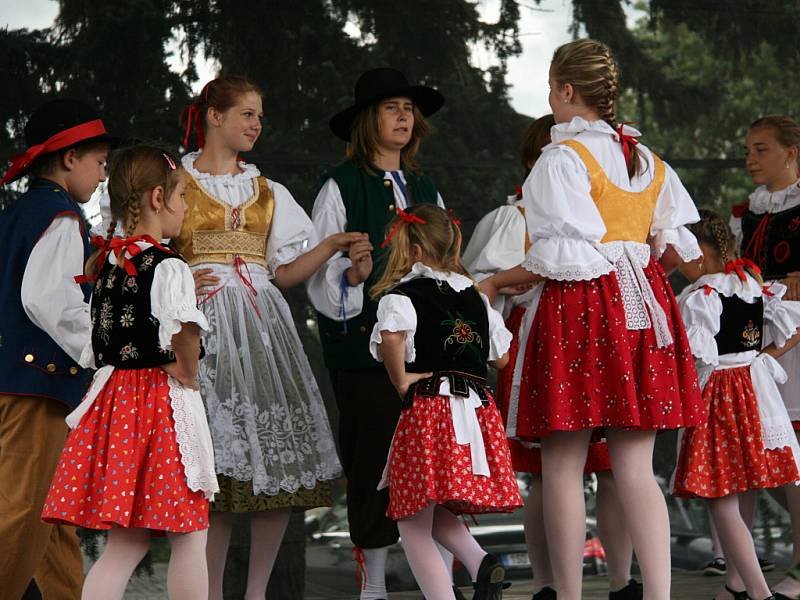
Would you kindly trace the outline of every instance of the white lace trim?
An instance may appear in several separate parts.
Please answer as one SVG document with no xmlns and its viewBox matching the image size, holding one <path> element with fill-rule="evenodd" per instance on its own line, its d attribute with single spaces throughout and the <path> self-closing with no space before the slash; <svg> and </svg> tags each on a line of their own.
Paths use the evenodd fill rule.
<svg viewBox="0 0 800 600">
<path fill-rule="evenodd" d="M 628 241 L 616 241 L 598 245 L 598 250 L 614 265 L 626 315 L 626 325 L 628 330 L 642 330 L 653 327 L 658 347 L 666 347 L 672 343 L 672 337 L 664 309 L 656 299 L 643 270 L 650 260 L 650 247 L 646 244 Z"/>
<path fill-rule="evenodd" d="M 763 287 L 753 278 L 748 276 L 746 281 L 742 282 L 736 274 L 716 273 L 702 276 L 690 284 L 682 294 L 683 295 L 690 292 L 707 286 L 712 288 L 725 297 L 731 297 L 736 296 L 748 303 L 752 304 L 754 302 L 763 295 Z"/>
<path fill-rule="evenodd" d="M 209 329 L 209 325 L 205 316 L 196 306 L 190 305 L 184 305 L 176 307 L 170 309 L 168 315 L 163 315 L 159 320 L 159 328 L 158 332 L 159 344 L 162 350 L 172 350 L 172 337 L 180 331 L 184 323 L 194 322 L 206 333 Z"/>
<path fill-rule="evenodd" d="M 437 271 L 421 262 L 416 262 L 412 267 L 410 272 L 404 276 L 398 281 L 398 285 L 417 278 L 423 277 L 445 282 L 449 284 L 456 292 L 460 292 L 474 285 L 474 281 L 468 277 L 457 273 Z"/>
<path fill-rule="evenodd" d="M 702 254 L 695 236 L 684 226 L 680 226 L 673 229 L 660 230 L 655 233 L 652 242 L 653 252 L 653 256 L 657 259 L 661 258 L 668 245 L 672 246 L 683 261 L 688 262 L 699 258 Z"/>
<path fill-rule="evenodd" d="M 749 197 L 749 210 L 756 214 L 771 213 L 775 213 L 792 208 L 800 204 L 800 179 L 786 188 L 770 193 L 764 185 L 758 187 Z"/>
<path fill-rule="evenodd" d="M 601 120 L 593 121 L 588 121 L 582 117 L 576 116 L 571 121 L 557 124 L 551 128 L 551 138 L 553 143 L 558 143 L 565 140 L 574 138 L 578 134 L 584 132 L 591 132 L 610 135 L 614 136 L 615 141 L 619 141 L 617 132 L 606 122 Z M 623 125 L 623 132 L 627 135 L 635 137 L 640 137 L 641 133 L 634 128 L 627 125 Z"/>
<path fill-rule="evenodd" d="M 206 184 L 213 185 L 238 186 L 260 176 L 260 171 L 255 165 L 240 161 L 237 163 L 242 172 L 235 174 L 229 173 L 218 175 L 198 171 L 193 164 L 201 154 L 202 150 L 188 153 L 182 157 L 181 162 L 183 167 L 193 178 Z"/>
<path fill-rule="evenodd" d="M 199 392 L 186 388 L 170 375 L 168 379 L 176 438 L 188 486 L 193 491 L 202 491 L 209 501 L 219 489 L 214 466 L 213 446 L 204 408 Z"/>
</svg>

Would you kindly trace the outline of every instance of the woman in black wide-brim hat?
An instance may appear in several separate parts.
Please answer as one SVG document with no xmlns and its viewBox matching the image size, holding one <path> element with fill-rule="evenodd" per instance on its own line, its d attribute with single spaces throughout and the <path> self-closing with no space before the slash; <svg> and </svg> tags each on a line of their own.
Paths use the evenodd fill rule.
<svg viewBox="0 0 800 600">
<path fill-rule="evenodd" d="M 329 260 L 308 283 L 308 292 L 317 314 L 326 365 L 329 369 L 340 417 L 338 438 L 342 463 L 347 479 L 347 499 L 350 534 L 366 577 L 361 590 L 361 600 L 386 599 L 384 571 L 388 547 L 398 541 L 397 525 L 386 516 L 388 493 L 377 489 L 401 406 L 384 367 L 369 356 L 369 338 L 376 320 L 377 303 L 368 298 L 368 290 L 382 273 L 385 229 L 398 210 L 422 202 L 443 204 L 433 180 L 421 172 L 414 158 L 429 127 L 426 120 L 444 105 L 444 97 L 434 88 L 410 84 L 401 72 L 390 68 L 378 68 L 363 73 L 355 85 L 354 104 L 330 118 L 330 128 L 336 136 L 347 142 L 347 160 L 324 174 L 311 216 L 318 235 L 324 237 L 340 231 L 368 232 L 370 240 L 352 245 L 348 256 L 340 255 Z"/>
</svg>

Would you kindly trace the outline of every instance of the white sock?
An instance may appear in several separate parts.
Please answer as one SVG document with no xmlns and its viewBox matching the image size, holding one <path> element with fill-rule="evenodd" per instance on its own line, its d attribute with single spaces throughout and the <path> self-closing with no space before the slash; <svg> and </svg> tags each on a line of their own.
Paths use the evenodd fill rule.
<svg viewBox="0 0 800 600">
<path fill-rule="evenodd" d="M 389 546 L 379 548 L 361 549 L 363 560 L 362 587 L 360 595 L 360 600 L 385 600 L 388 596 L 385 583 L 385 570 Z"/>
</svg>

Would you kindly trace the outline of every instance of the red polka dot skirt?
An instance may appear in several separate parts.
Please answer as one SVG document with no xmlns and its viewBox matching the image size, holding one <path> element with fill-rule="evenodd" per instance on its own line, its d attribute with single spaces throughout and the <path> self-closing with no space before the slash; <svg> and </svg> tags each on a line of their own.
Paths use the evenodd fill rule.
<svg viewBox="0 0 800 600">
<path fill-rule="evenodd" d="M 416 396 L 411 407 L 402 410 L 392 443 L 389 465 L 389 503 L 387 514 L 391 519 L 398 520 L 412 516 L 432 502 L 443 506 L 457 513 L 477 513 L 510 512 L 521 506 L 522 502 L 509 454 L 508 445 L 500 414 L 491 398 L 489 404 L 475 409 L 483 437 L 490 476 L 472 474 L 470 446 L 456 443 L 449 398 L 444 396 L 426 397 Z"/>
<path fill-rule="evenodd" d="M 689 497 L 718 498 L 755 489 L 779 487 L 800 479 L 791 447 L 769 450 L 764 447 L 757 399 L 752 384 L 749 366 L 714 371 L 704 389 L 703 398 L 711 407 L 708 422 L 682 433 L 673 491 L 676 496 Z"/>
<path fill-rule="evenodd" d="M 496 403 L 502 417 L 503 423 L 507 423 L 510 396 L 512 390 L 513 376 L 519 349 L 519 340 L 518 335 L 522 321 L 526 311 L 524 307 L 517 306 L 513 308 L 505 324 L 507 329 L 514 334 L 508 352 L 509 360 L 506 367 L 498 371 Z M 516 439 L 508 439 L 512 465 L 515 471 L 538 474 L 542 472 L 540 447 L 536 446 L 531 447 Z M 584 473 L 611 471 L 611 467 L 607 444 L 600 440 L 590 443 Z"/>
<path fill-rule="evenodd" d="M 657 346 L 653 329 L 627 330 L 623 303 L 615 272 L 587 281 L 546 281 L 527 343 L 516 425 L 516 438 L 534 440 L 553 431 L 576 431 L 590 428 L 613 427 L 647 430 L 689 427 L 706 422 L 707 411 L 700 394 L 694 362 L 676 302 L 661 265 L 652 260 L 643 270 L 656 300 L 664 309 L 673 343 L 663 349 Z"/>
<path fill-rule="evenodd" d="M 95 529 L 108 529 L 113 526 L 143 528 L 167 532 L 189 532 L 208 528 L 209 504 L 201 491 L 194 492 L 188 488 L 175 435 L 166 373 L 159 367 L 131 370 L 116 369 L 107 383 L 79 424 L 69 435 L 47 498 L 42 516 L 43 520 Z"/>
</svg>

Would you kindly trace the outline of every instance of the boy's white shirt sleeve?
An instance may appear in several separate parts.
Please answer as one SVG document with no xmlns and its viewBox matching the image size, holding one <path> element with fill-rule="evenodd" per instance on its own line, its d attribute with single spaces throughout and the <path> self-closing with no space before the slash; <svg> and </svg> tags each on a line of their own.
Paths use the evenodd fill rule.
<svg viewBox="0 0 800 600">
<path fill-rule="evenodd" d="M 364 298 L 364 284 L 346 287 L 346 293 L 342 299 L 341 286 L 342 275 L 353 264 L 346 255 L 339 252 L 323 264 L 309 279 L 306 284 L 307 293 L 314 308 L 326 317 L 338 321 L 342 321 L 342 302 L 344 306 L 344 318 L 349 319 L 361 314 Z M 315 201 L 312 213 L 312 219 L 316 240 L 321 241 L 333 234 L 345 232 L 347 224 L 346 212 L 339 188 L 334 179 L 328 179 L 322 187 Z"/>
<path fill-rule="evenodd" d="M 27 316 L 38 327 L 46 333 L 76 362 L 80 360 L 83 349 L 91 341 L 91 325 L 89 305 L 84 299 L 83 292 L 79 284 L 73 278 L 84 273 L 84 248 L 80 222 L 76 217 L 65 215 L 54 219 L 33 247 L 24 271 L 21 289 L 21 302 Z"/>
<path fill-rule="evenodd" d="M 382 297 L 377 307 L 377 321 L 370 336 L 370 352 L 374 359 L 382 362 L 383 358 L 380 346 L 382 342 L 382 331 L 405 332 L 405 362 L 413 362 L 416 356 L 414 338 L 417 326 L 417 314 L 412 302 L 407 296 L 391 293 Z"/>
</svg>

